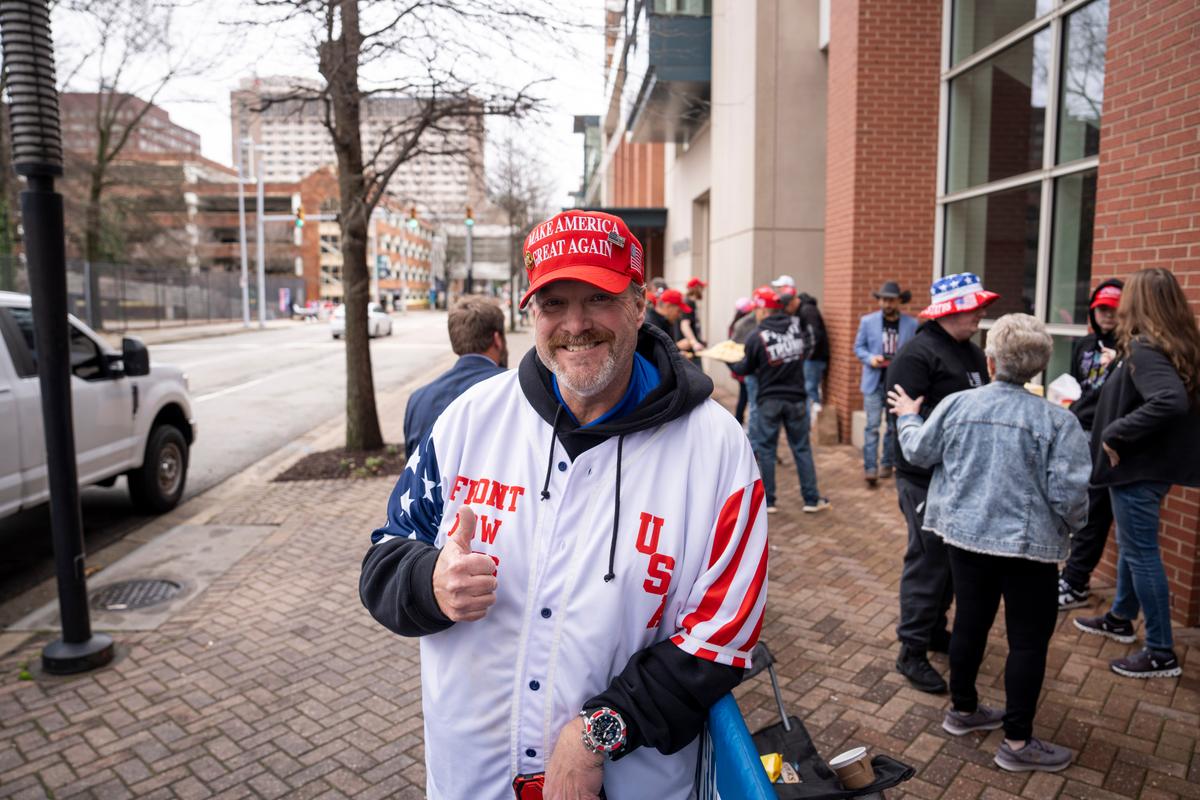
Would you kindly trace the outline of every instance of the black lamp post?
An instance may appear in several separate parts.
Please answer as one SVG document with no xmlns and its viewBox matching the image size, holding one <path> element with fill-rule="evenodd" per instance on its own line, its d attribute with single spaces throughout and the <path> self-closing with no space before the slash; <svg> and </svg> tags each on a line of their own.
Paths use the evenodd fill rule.
<svg viewBox="0 0 1200 800">
<path fill-rule="evenodd" d="M 43 668 L 51 674 L 71 674 L 103 666 L 113 660 L 113 641 L 108 635 L 91 632 L 84 569 L 83 534 L 75 457 L 73 425 L 62 196 L 55 191 L 55 178 L 63 174 L 62 146 L 52 38 L 46 0 L 0 0 L 0 29 L 11 102 L 12 147 L 15 172 L 27 178 L 20 199 L 34 320 L 34 329 L 50 492 L 51 519 L 63 636 L 43 648 Z"/>
</svg>

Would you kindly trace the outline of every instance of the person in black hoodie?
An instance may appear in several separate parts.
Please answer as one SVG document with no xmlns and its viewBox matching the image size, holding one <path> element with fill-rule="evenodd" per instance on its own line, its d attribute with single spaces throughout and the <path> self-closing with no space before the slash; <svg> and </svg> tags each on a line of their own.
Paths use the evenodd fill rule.
<svg viewBox="0 0 1200 800">
<path fill-rule="evenodd" d="M 1070 407 L 1086 433 L 1090 433 L 1102 387 L 1109 374 L 1109 367 L 1115 354 L 1117 314 L 1123 283 L 1120 279 L 1109 279 L 1098 285 L 1090 297 L 1089 317 L 1092 332 L 1076 341 L 1072 349 L 1070 373 L 1080 385 L 1081 395 Z M 1058 603 L 1060 610 L 1087 606 L 1090 595 L 1090 577 L 1102 557 L 1113 518 L 1109 493 L 1106 488 L 1092 487 L 1089 491 L 1088 523 L 1072 537 L 1070 554 L 1059 578 Z"/>
<path fill-rule="evenodd" d="M 1109 667 L 1119 675 L 1140 678 L 1175 677 L 1183 671 L 1173 649 L 1169 589 L 1159 545 L 1160 503 L 1173 484 L 1200 487 L 1200 335 L 1193 312 L 1174 274 L 1162 267 L 1136 271 L 1125 284 L 1119 306 L 1117 332 L 1119 357 L 1101 391 L 1092 428 L 1093 486 L 1109 489 L 1119 550 L 1116 595 L 1111 609 L 1103 616 L 1074 619 L 1077 629 L 1128 644 L 1137 640 L 1133 623 L 1140 610 L 1145 616 L 1144 648 L 1128 656 L 1112 660 Z"/>
<path fill-rule="evenodd" d="M 363 604 L 383 626 L 403 636 L 420 636 L 429 797 L 503 799 L 518 785 L 544 780 L 547 795 L 636 797 L 642 788 L 660 798 L 685 797 L 696 768 L 695 740 L 710 706 L 739 682 L 758 634 L 765 605 L 767 542 L 762 488 L 747 439 L 728 413 L 711 399 L 712 381 L 686 361 L 665 333 L 643 323 L 642 249 L 623 222 L 609 214 L 571 210 L 535 228 L 524 244 L 537 343 L 517 369 L 476 386 L 451 404 L 401 474 L 388 505 L 388 521 L 373 533 L 358 585 Z"/>
<path fill-rule="evenodd" d="M 729 368 L 736 374 L 754 376 L 756 383 L 755 398 L 756 408 L 751 417 L 750 438 L 762 476 L 768 513 L 776 512 L 775 462 L 780 428 L 784 427 L 795 461 L 804 502 L 802 510 L 807 513 L 818 513 L 830 508 L 829 500 L 819 493 L 809 437 L 809 419 L 805 402 L 803 365 L 807 346 L 798 318 L 786 312 L 782 299 L 769 285 L 754 291 L 758 325 L 746 339 L 744 359 Z"/>
<path fill-rule="evenodd" d="M 947 626 L 947 612 L 953 598 L 953 586 L 945 546 L 938 534 L 924 529 L 924 510 L 932 471 L 912 464 L 906 460 L 897 441 L 894 451 L 898 503 L 907 523 L 908 539 L 900 585 L 900 617 L 896 632 L 902 648 L 895 666 L 919 690 L 940 694 L 947 690 L 946 682 L 928 661 L 927 651 L 948 652 L 950 635 Z M 884 378 L 889 391 L 898 385 L 912 398 L 923 397 L 920 414 L 926 419 L 947 395 L 989 383 L 986 355 L 970 338 L 977 332 L 985 308 L 1000 297 L 983 289 L 978 277 L 970 272 L 944 276 L 931 286 L 932 303 L 919 315 L 927 320 L 893 359 Z"/>
</svg>

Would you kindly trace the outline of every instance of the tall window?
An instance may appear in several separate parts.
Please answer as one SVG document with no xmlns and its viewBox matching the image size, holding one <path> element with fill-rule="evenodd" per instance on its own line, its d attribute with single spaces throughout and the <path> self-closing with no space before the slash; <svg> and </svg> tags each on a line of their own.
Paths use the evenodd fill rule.
<svg viewBox="0 0 1200 800">
<path fill-rule="evenodd" d="M 1071 340 L 1086 333 L 1108 20 L 1108 0 L 944 0 L 950 38 L 943 45 L 938 203 L 937 270 L 942 274 L 968 271 L 980 274 L 986 287 L 1003 295 L 987 312 L 990 319 L 1015 311 L 1033 314 L 1046 322 L 1057 346 L 1048 373 L 1051 378 L 1068 369 Z"/>
</svg>

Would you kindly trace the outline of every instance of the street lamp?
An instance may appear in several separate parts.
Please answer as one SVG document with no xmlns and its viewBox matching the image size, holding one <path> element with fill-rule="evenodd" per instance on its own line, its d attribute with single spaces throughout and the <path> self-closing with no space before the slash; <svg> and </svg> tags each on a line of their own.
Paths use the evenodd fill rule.
<svg viewBox="0 0 1200 800">
<path fill-rule="evenodd" d="M 11 140 L 15 173 L 26 177 L 26 187 L 20 197 L 32 306 L 51 511 L 51 526 L 63 636 L 45 646 L 42 652 L 42 667 L 51 674 L 71 674 L 98 668 L 110 663 L 114 654 L 113 638 L 101 633 L 93 633 L 90 627 L 72 409 L 63 204 L 62 195 L 55 190 L 55 178 L 63 174 L 62 144 L 54 56 L 49 14 L 45 0 L 0 0 L 0 33 L 10 106 Z"/>
<path fill-rule="evenodd" d="M 466 216 L 464 222 L 466 229 L 465 249 L 466 251 L 466 276 L 464 290 L 464 294 L 472 294 L 473 290 L 473 228 L 475 223 L 471 206 L 466 206 Z"/>
<path fill-rule="evenodd" d="M 248 328 L 250 324 L 248 276 L 248 258 L 246 238 L 246 224 L 244 188 L 246 181 L 244 166 L 244 152 L 250 144 L 251 159 L 253 164 L 253 141 L 247 138 L 240 138 L 238 142 L 238 206 L 239 214 L 241 277 L 240 283 L 242 294 L 243 326 Z"/>
</svg>

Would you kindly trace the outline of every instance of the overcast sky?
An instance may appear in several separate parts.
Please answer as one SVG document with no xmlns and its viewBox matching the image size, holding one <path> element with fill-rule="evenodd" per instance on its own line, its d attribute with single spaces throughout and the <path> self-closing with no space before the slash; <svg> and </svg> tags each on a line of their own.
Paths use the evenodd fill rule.
<svg viewBox="0 0 1200 800">
<path fill-rule="evenodd" d="M 225 42 L 233 52 L 199 76 L 175 81 L 160 96 L 158 104 L 166 109 L 174 122 L 201 134 L 203 155 L 226 166 L 234 163 L 231 148 L 230 93 L 241 77 L 287 75 L 318 78 L 313 48 L 301 42 L 296 30 L 256 29 L 250 36 L 235 34 L 229 23 L 253 11 L 252 3 L 236 0 L 183 0 L 174 21 L 183 41 L 199 54 L 217 50 Z M 547 112 L 541 118 L 521 123 L 519 132 L 543 157 L 547 173 L 558 184 L 554 205 L 569 205 L 568 193 L 578 188 L 582 166 L 582 136 L 573 133 L 573 114 L 599 114 L 603 105 L 603 0 L 569 0 L 560 4 L 581 24 L 593 26 L 568 37 L 568 41 L 531 40 L 525 47 L 538 63 L 533 68 L 510 59 L 500 59 L 498 72 L 510 84 L 542 77 L 553 79 L 538 89 L 546 101 Z M 70 38 L 80 35 L 80 26 L 56 14 L 55 33 L 59 47 L 60 77 L 70 66 L 70 53 L 63 48 L 78 47 Z M 95 91 L 95 83 L 84 70 L 78 73 L 70 88 Z M 564 45 L 573 43 L 575 53 Z"/>
</svg>

